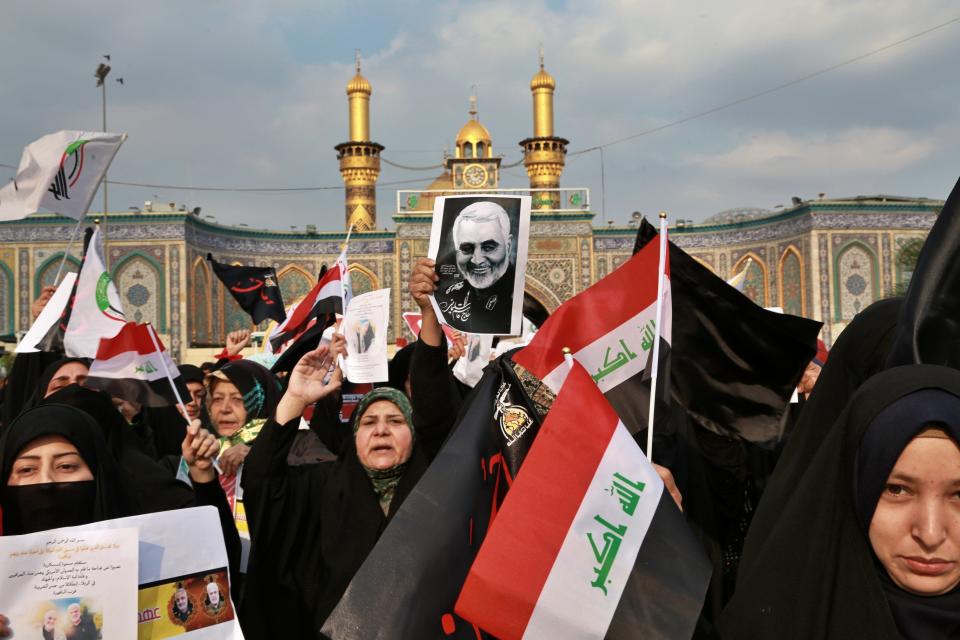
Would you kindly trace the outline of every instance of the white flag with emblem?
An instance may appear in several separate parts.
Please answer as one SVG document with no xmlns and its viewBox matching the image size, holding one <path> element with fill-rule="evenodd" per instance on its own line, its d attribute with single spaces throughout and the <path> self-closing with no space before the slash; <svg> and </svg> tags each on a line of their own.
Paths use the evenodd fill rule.
<svg viewBox="0 0 960 640">
<path fill-rule="evenodd" d="M 0 188 L 0 220 L 14 220 L 42 210 L 57 213 L 79 220 L 85 215 L 104 175 L 127 135 L 102 132 L 60 131 L 45 136 L 30 144 L 24 149 L 16 175 L 10 183 Z"/>
<path fill-rule="evenodd" d="M 64 343 L 66 354 L 71 357 L 95 358 L 101 338 L 111 338 L 117 335 L 126 322 L 119 294 L 105 266 L 102 241 L 98 226 L 91 237 L 79 275 L 74 303 L 64 335 Z"/>
</svg>

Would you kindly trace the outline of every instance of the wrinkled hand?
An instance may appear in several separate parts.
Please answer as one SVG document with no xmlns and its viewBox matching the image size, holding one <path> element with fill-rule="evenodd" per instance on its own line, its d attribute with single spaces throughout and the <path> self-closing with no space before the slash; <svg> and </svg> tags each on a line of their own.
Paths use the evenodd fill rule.
<svg viewBox="0 0 960 640">
<path fill-rule="evenodd" d="M 211 482 L 215 477 L 213 466 L 213 459 L 219 451 L 219 444 L 215 436 L 208 431 L 201 428 L 199 420 L 192 420 L 187 428 L 187 432 L 181 448 L 183 457 L 189 467 L 190 476 L 193 481 L 200 483 Z"/>
<path fill-rule="evenodd" d="M 671 471 L 667 468 L 653 462 L 653 467 L 664 483 L 665 487 L 681 511 L 683 511 L 682 502 L 682 496 L 677 486 Z"/>
<path fill-rule="evenodd" d="M 305 354 L 291 372 L 285 397 L 290 396 L 302 402 L 304 407 L 314 403 L 338 389 L 342 380 L 342 373 L 337 366 L 331 348 L 334 343 L 330 345 L 322 345 L 316 349 Z M 327 382 L 323 381 L 332 369 L 334 373 Z"/>
<path fill-rule="evenodd" d="M 435 270 L 435 261 L 425 258 L 419 258 L 415 265 L 409 281 L 409 290 L 412 296 L 424 315 L 432 314 L 433 312 L 429 297 L 436 289 L 436 283 L 439 279 Z"/>
<path fill-rule="evenodd" d="M 342 373 L 331 353 L 331 345 L 322 345 L 304 355 L 290 373 L 287 389 L 276 410 L 276 421 L 280 424 L 285 424 L 302 414 L 305 408 L 339 389 L 342 383 Z M 329 380 L 324 380 L 332 370 Z"/>
<path fill-rule="evenodd" d="M 245 347 L 250 346 L 251 342 L 251 332 L 247 328 L 230 332 L 227 337 L 226 344 L 226 351 L 231 356 L 239 355 Z"/>
<path fill-rule="evenodd" d="M 10 626 L 10 622 L 9 618 L 4 615 L 0 614 L 0 638 L 12 638 L 14 635 L 12 628 Z"/>
<path fill-rule="evenodd" d="M 38 317 L 56 290 L 55 286 L 48 285 L 43 287 L 39 297 L 35 300 L 33 302 L 31 306 L 31 312 L 34 320 Z"/>
<path fill-rule="evenodd" d="M 218 462 L 221 470 L 224 475 L 235 475 L 239 470 L 250 451 L 250 446 L 243 444 L 235 444 L 226 450 L 219 458 Z M 191 469 L 191 477 L 193 475 Z"/>
</svg>

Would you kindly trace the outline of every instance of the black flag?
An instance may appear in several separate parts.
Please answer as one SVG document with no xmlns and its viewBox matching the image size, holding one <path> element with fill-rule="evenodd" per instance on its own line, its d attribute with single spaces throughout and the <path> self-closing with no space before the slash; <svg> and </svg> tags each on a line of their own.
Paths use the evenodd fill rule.
<svg viewBox="0 0 960 640">
<path fill-rule="evenodd" d="M 275 270 L 271 267 L 253 267 L 222 264 L 215 261 L 209 252 L 207 256 L 217 277 L 231 293 L 241 308 L 251 316 L 255 325 L 268 318 L 280 322 L 287 319 Z"/>
<path fill-rule="evenodd" d="M 815 354 L 821 322 L 765 310 L 728 284 L 671 242 L 669 249 L 671 291 L 673 310 L 670 374 L 672 398 L 705 428 L 722 435 L 736 434 L 753 443 L 780 439 L 781 418 L 806 366 Z M 657 235 L 657 230 L 644 219 L 638 231 L 634 253 Z"/>
<path fill-rule="evenodd" d="M 956 368 L 960 366 L 960 273 L 960 182 L 959 180 L 945 203 L 922 248 L 898 319 L 896 333 L 887 361 L 887 367 L 912 364 L 936 364 Z"/>
</svg>

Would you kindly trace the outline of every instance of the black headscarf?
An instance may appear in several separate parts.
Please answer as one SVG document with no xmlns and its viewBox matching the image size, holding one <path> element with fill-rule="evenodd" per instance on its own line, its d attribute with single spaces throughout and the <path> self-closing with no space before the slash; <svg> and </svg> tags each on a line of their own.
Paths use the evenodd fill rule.
<svg viewBox="0 0 960 640">
<path fill-rule="evenodd" d="M 60 404 L 46 404 L 24 412 L 6 429 L 0 441 L 0 477 L 2 481 L 0 492 L 0 504 L 3 510 L 3 527 L 5 535 L 14 535 L 63 526 L 71 526 L 131 515 L 133 511 L 120 479 L 120 473 L 98 425 L 88 414 L 74 407 Z M 55 435 L 65 438 L 74 445 L 94 476 L 93 482 L 47 483 L 12 487 L 7 485 L 15 459 L 23 449 L 38 438 Z"/>
<path fill-rule="evenodd" d="M 940 608 L 934 599 L 912 596 L 894 586 L 873 553 L 863 518 L 871 515 L 890 471 L 903 448 L 921 428 L 930 422 L 956 428 L 960 399 L 960 371 L 930 364 L 891 368 L 872 377 L 855 393 L 837 421 L 829 429 L 803 473 L 794 478 L 795 488 L 789 500 L 779 505 L 782 512 L 750 566 L 741 568 L 736 591 L 721 620 L 722 638 L 867 638 L 876 639 L 953 637 L 956 627 L 942 616 L 959 617 L 960 605 L 952 602 Z M 915 402 L 936 398 L 936 402 L 921 411 Z M 932 623 L 936 628 L 933 635 L 927 626 Z M 917 415 L 904 420 L 905 412 Z"/>
<path fill-rule="evenodd" d="M 37 406 L 42 402 L 45 397 L 47 388 L 58 371 L 64 366 L 71 363 L 80 363 L 87 367 L 91 365 L 91 360 L 87 358 L 62 357 L 47 366 L 40 375 L 32 394 L 22 408 L 21 412 L 28 410 Z"/>
<path fill-rule="evenodd" d="M 16 417 L 25 409 L 36 394 L 36 389 L 38 381 L 48 365 L 62 358 L 62 354 L 52 352 L 18 353 L 14 360 L 8 376 L 7 384 L 4 389 L 2 411 L 0 411 L 4 425 L 11 424 Z"/>
<path fill-rule="evenodd" d="M 206 375 L 200 368 L 194 365 L 186 364 L 182 364 L 177 366 L 181 377 L 184 383 L 194 382 L 203 383 Z"/>
<path fill-rule="evenodd" d="M 127 489 L 131 507 L 135 513 L 145 513 L 194 506 L 194 494 L 187 485 L 179 481 L 147 454 L 133 428 L 115 408 L 110 397 L 106 392 L 74 385 L 70 385 L 57 391 L 42 401 L 41 407 L 51 404 L 66 405 L 79 409 L 89 416 L 98 427 L 110 453 L 118 465 L 121 481 Z M 181 451 L 178 442 L 177 452 Z"/>
</svg>

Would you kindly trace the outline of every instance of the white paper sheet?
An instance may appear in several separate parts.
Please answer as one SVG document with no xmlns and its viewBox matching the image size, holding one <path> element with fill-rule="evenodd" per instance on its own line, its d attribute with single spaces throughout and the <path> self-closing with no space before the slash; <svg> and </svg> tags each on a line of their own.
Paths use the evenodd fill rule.
<svg viewBox="0 0 960 640">
<path fill-rule="evenodd" d="M 56 637 L 134 638 L 137 625 L 138 529 L 127 527 L 96 531 L 62 529 L 24 535 L 0 537 L 0 611 L 10 619 L 15 638 L 41 638 L 45 628 Z"/>
<path fill-rule="evenodd" d="M 340 329 L 346 340 L 347 347 L 346 374 L 349 381 L 356 383 L 368 383 L 388 381 L 387 331 L 390 313 L 390 288 L 365 293 L 354 297 L 345 313 Z"/>
<path fill-rule="evenodd" d="M 477 384 L 482 376 L 484 368 L 489 364 L 492 347 L 493 336 L 484 335 L 466 334 L 466 346 L 464 355 L 458 359 L 453 368 L 453 373 L 456 378 L 468 386 L 473 387 Z"/>
<path fill-rule="evenodd" d="M 68 301 L 78 274 L 74 272 L 66 272 L 60 284 L 26 334 L 15 349 L 15 353 L 27 353 L 38 352 L 37 343 L 46 335 L 49 330 L 59 319 Z"/>
<path fill-rule="evenodd" d="M 111 599 L 134 598 L 131 613 L 134 622 L 131 633 L 104 635 L 104 639 L 160 640 L 175 636 L 190 640 L 244 640 L 231 597 L 231 583 L 227 566 L 228 562 L 217 510 L 211 505 L 104 521 L 82 527 L 54 530 L 58 534 L 134 528 L 139 530 L 139 561 L 135 588 L 111 591 Z M 174 614 L 179 586 L 186 592 L 187 613 L 181 621 Z M 210 592 L 215 592 L 216 606 L 209 601 Z M 29 637 L 18 633 L 14 638 Z"/>
</svg>

